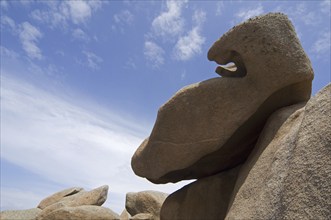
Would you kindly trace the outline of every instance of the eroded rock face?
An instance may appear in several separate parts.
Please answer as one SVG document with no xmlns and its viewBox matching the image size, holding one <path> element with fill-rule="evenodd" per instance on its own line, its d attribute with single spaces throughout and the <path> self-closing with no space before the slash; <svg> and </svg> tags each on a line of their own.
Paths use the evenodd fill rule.
<svg viewBox="0 0 331 220">
<path fill-rule="evenodd" d="M 154 191 L 141 191 L 143 192 L 132 193 L 134 192 L 128 193 L 127 192 L 126 199 L 126 209 L 131 216 L 135 217 L 136 220 L 137 218 L 137 214 L 145 213 L 146 214 L 150 214 L 153 218 L 154 220 L 159 219 L 161 207 L 166 198 L 167 198 L 168 194 L 160 192 Z"/>
<path fill-rule="evenodd" d="M 276 110 L 282 107 L 309 100 L 311 91 L 311 82 L 313 78 L 313 71 L 309 60 L 302 48 L 291 23 L 285 15 L 273 13 L 251 19 L 235 27 L 219 39 L 211 48 L 208 54 L 208 58 L 220 64 L 234 62 L 237 66 L 237 71 L 233 73 L 219 66 L 216 71 L 224 77 L 212 79 L 191 85 L 179 91 L 165 104 L 159 110 L 157 119 L 151 134 L 140 146 L 132 157 L 132 168 L 137 175 L 146 178 L 155 183 L 177 182 L 181 180 L 199 178 L 210 176 L 243 163 L 251 151 L 264 124 L 269 116 Z"/>
<path fill-rule="evenodd" d="M 48 197 L 44 199 L 39 203 L 38 208 L 43 209 L 50 205 L 55 203 L 59 201 L 65 197 L 67 197 L 75 194 L 82 191 L 84 189 L 80 187 L 72 187 L 53 194 Z"/>
<path fill-rule="evenodd" d="M 51 220 L 80 220 L 84 219 L 103 220 L 119 220 L 120 218 L 118 214 L 107 208 L 98 206 L 84 205 L 85 206 L 71 207 L 64 207 L 56 210 L 50 213 L 44 217 L 44 219 Z"/>
<path fill-rule="evenodd" d="M 192 220 L 211 219 L 224 219 L 227 212 L 228 204 L 232 194 L 232 191 L 234 187 L 239 169 L 239 166 L 228 171 L 225 171 L 213 176 L 200 179 L 188 185 L 168 196 L 163 205 L 161 211 L 161 220 L 181 220 L 188 219 Z"/>
<path fill-rule="evenodd" d="M 254 150 L 240 171 L 228 213 L 226 219 L 329 219 L 331 215 L 331 127 L 331 85 L 329 84 L 307 103 L 305 107 L 301 104 L 295 105 L 281 109 L 273 114 L 268 121 L 262 133 Z"/>
</svg>

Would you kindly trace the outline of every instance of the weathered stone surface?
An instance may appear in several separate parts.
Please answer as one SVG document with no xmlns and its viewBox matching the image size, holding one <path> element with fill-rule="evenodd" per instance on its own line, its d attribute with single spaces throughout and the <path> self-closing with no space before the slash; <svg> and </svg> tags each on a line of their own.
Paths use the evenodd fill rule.
<svg viewBox="0 0 331 220">
<path fill-rule="evenodd" d="M 125 208 L 120 215 L 120 220 L 129 220 L 129 219 L 131 216 L 127 211 Z"/>
<path fill-rule="evenodd" d="M 4 211 L 0 212 L 0 219 L 3 220 L 32 220 L 36 219 L 37 215 L 41 212 L 41 209 L 37 208 L 31 208 L 33 209 L 21 210 L 12 210 Z"/>
<path fill-rule="evenodd" d="M 225 77 L 211 79 L 206 81 L 191 85 L 179 91 L 164 105 L 159 110 L 156 122 L 150 136 L 142 143 L 133 156 L 131 162 L 134 172 L 139 176 L 145 177 L 155 183 L 175 182 L 186 179 L 200 178 L 212 175 L 233 167 L 245 161 L 254 145 L 259 134 L 268 117 L 276 110 L 282 107 L 308 100 L 311 92 L 311 82 L 313 78 L 313 71 L 309 60 L 302 48 L 291 23 L 285 15 L 273 13 L 251 19 L 235 27 L 219 39 L 211 48 L 208 54 L 208 58 L 220 64 L 224 64 L 233 61 L 239 69 L 233 74 L 221 67 L 217 67 L 217 72 Z"/>
<path fill-rule="evenodd" d="M 237 167 L 228 171 L 224 171 L 219 174 L 213 176 L 200 179 L 188 185 L 168 196 L 161 209 L 161 220 L 179 220 L 188 219 L 192 220 L 211 219 L 224 219 L 227 211 L 228 205 L 239 169 L 239 167 Z"/>
<path fill-rule="evenodd" d="M 130 220 L 153 220 L 157 219 L 151 214 L 147 213 L 141 213 L 139 214 L 138 214 L 132 217 L 130 217 Z"/>
<path fill-rule="evenodd" d="M 268 121 L 262 133 L 254 150 L 242 168 L 238 177 L 232 200 L 226 219 L 330 219 L 331 215 L 331 122 L 331 85 L 328 85 L 314 97 L 310 100 L 304 108 L 300 108 L 300 104 L 284 108 L 273 114 Z"/>
<path fill-rule="evenodd" d="M 72 187 L 53 194 L 53 195 L 50 196 L 42 200 L 37 207 L 41 209 L 43 209 L 50 205 L 55 203 L 59 201 L 65 197 L 73 195 L 83 190 L 83 188 L 77 187 Z"/>
<path fill-rule="evenodd" d="M 61 208 L 49 213 L 49 214 L 44 217 L 45 220 L 81 220 L 85 219 L 98 220 L 119 220 L 120 218 L 118 214 L 109 209 L 104 207 L 88 205 L 83 205 L 85 206 L 71 207 L 65 207 Z"/>
<path fill-rule="evenodd" d="M 154 219 L 159 219 L 161 206 L 168 195 L 168 194 L 160 192 L 154 191 L 141 191 L 143 192 L 131 193 L 127 193 L 126 198 L 126 209 L 132 217 L 133 216 L 134 216 L 141 213 L 148 213 L 152 215 Z"/>
<path fill-rule="evenodd" d="M 109 187 L 106 185 L 99 187 L 90 191 L 81 191 L 73 195 L 65 197 L 58 202 L 48 206 L 45 208 L 43 210 L 38 216 L 38 220 L 41 219 L 45 219 L 45 216 L 54 211 L 65 207 L 74 207 L 86 205 L 91 205 L 100 206 L 106 201 Z"/>
</svg>

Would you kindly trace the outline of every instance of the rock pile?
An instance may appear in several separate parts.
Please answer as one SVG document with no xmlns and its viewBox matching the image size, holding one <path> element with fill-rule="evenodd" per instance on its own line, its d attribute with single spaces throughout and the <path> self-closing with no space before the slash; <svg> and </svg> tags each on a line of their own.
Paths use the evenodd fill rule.
<svg viewBox="0 0 331 220">
<path fill-rule="evenodd" d="M 84 219 L 95 220 L 159 220 L 161 207 L 168 195 L 164 193 L 155 191 L 145 191 L 134 193 L 127 193 L 125 208 L 121 215 L 119 215 L 108 208 L 102 206 L 107 199 L 108 187 L 107 185 L 89 191 L 85 191 L 83 188 L 77 187 L 69 188 L 53 194 L 42 200 L 36 208 L 25 210 L 18 210 L 4 211 L 0 213 L 0 219 L 3 220 L 70 220 L 80 220 Z"/>
<path fill-rule="evenodd" d="M 100 206 L 107 200 L 108 186 L 106 185 L 89 191 L 86 191 L 82 188 L 75 187 L 63 190 L 52 195 L 42 200 L 36 208 L 27 210 L 11 211 L 5 211 L 1 212 L 0 217 L 1 220 L 25 219 L 34 220 L 64 220 L 62 219 L 71 220 L 89 219 L 98 220 L 115 220 L 119 219 L 119 215 L 107 208 Z"/>
<path fill-rule="evenodd" d="M 139 147 L 132 158 L 132 167 L 135 173 L 155 183 L 165 183 L 191 179 L 197 180 L 168 196 L 161 208 L 160 220 L 193 219 L 298 219 L 302 218 L 319 219 L 327 219 L 331 217 L 331 94 L 331 85 L 327 86 L 311 100 L 311 83 L 314 75 L 309 58 L 305 53 L 287 16 L 279 13 L 271 13 L 266 15 L 253 18 L 235 27 L 221 37 L 211 48 L 208 53 L 208 59 L 219 64 L 216 71 L 221 77 L 190 85 L 182 89 L 160 108 L 151 134 Z M 236 65 L 230 68 L 223 66 L 232 62 Z"/>
</svg>

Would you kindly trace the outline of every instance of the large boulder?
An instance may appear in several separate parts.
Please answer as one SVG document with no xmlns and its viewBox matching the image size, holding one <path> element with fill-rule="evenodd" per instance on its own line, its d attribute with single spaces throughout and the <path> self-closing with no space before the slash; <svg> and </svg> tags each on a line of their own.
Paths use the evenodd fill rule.
<svg viewBox="0 0 331 220">
<path fill-rule="evenodd" d="M 137 218 L 137 214 L 145 213 L 146 214 L 151 214 L 153 217 L 153 219 L 159 219 L 161 207 L 166 198 L 167 198 L 168 194 L 160 192 L 154 191 L 141 191 L 143 192 L 132 193 L 134 192 L 127 193 L 126 198 L 126 209 L 130 215 L 136 218 Z"/>
<path fill-rule="evenodd" d="M 59 201 L 64 198 L 75 194 L 82 191 L 84 189 L 80 187 L 72 187 L 53 194 L 42 200 L 37 207 L 41 209 L 43 209 L 50 205 L 51 205 Z"/>
<path fill-rule="evenodd" d="M 44 217 L 44 219 L 51 220 L 80 220 L 84 219 L 99 220 L 119 220 L 120 218 L 118 214 L 109 209 L 104 207 L 88 205 L 83 205 L 85 206 L 71 207 L 64 207 L 51 212 Z"/>
<path fill-rule="evenodd" d="M 175 182 L 186 179 L 194 179 L 209 176 L 234 167 L 244 162 L 252 149 L 268 117 L 276 110 L 282 107 L 309 100 L 311 92 L 311 82 L 313 78 L 313 71 L 309 60 L 302 48 L 291 23 L 285 15 L 276 13 L 272 13 L 251 19 L 235 27 L 221 37 L 209 50 L 208 58 L 220 64 L 235 63 L 237 70 L 233 72 L 220 66 L 216 71 L 223 76 L 188 86 L 179 91 L 167 102 L 159 110 L 155 124 L 150 136 L 139 147 L 133 156 L 131 162 L 134 172 L 139 176 L 144 177 L 155 183 Z"/>
<path fill-rule="evenodd" d="M 0 212 L 0 219 L 3 220 L 35 220 L 37 216 L 41 211 L 41 209 L 37 208 L 31 208 L 33 209 L 21 210 L 9 210 Z"/>
<path fill-rule="evenodd" d="M 168 196 L 163 205 L 161 211 L 161 220 L 182 220 L 187 219 L 191 220 L 214 219 L 224 219 L 227 212 L 228 204 L 232 194 L 239 168 L 239 166 L 228 171 L 225 171 L 213 176 L 200 179 L 188 185 Z"/>
<path fill-rule="evenodd" d="M 43 210 L 38 216 L 38 220 L 44 219 L 48 219 L 45 216 L 54 211 L 60 209 L 67 207 L 75 207 L 79 206 L 88 205 L 100 206 L 106 201 L 109 187 L 106 185 L 99 187 L 90 191 L 81 191 L 73 195 L 68 196 L 63 198 L 57 202 L 50 205 L 43 209 Z"/>
<path fill-rule="evenodd" d="M 254 150 L 243 166 L 238 177 L 229 210 L 226 219 L 330 219 L 331 215 L 331 114 L 331 85 L 328 85 L 309 101 L 305 107 L 299 104 L 284 108 L 274 113 L 268 121 L 262 133 Z"/>
</svg>

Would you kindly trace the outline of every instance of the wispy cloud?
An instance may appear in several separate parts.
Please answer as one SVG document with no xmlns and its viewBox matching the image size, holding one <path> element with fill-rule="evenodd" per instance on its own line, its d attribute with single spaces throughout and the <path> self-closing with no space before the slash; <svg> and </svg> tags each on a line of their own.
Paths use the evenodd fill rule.
<svg viewBox="0 0 331 220">
<path fill-rule="evenodd" d="M 15 21 L 11 18 L 5 15 L 2 15 L 1 18 L 1 28 L 2 30 L 7 28 L 8 27 L 10 31 L 15 32 L 16 32 L 16 26 Z"/>
<path fill-rule="evenodd" d="M 53 28 L 60 28 L 67 27 L 69 22 L 76 24 L 86 23 L 91 17 L 94 12 L 101 8 L 103 2 L 98 0 L 90 1 L 77 0 L 75 1 L 53 1 L 45 2 L 47 9 L 36 9 L 31 12 L 30 16 L 37 21 L 48 24 Z"/>
<path fill-rule="evenodd" d="M 99 69 L 100 67 L 100 65 L 103 61 L 103 59 L 92 52 L 87 51 L 83 51 L 83 53 L 86 57 L 87 65 L 90 69 L 95 70 Z"/>
<path fill-rule="evenodd" d="M 220 1 L 216 3 L 216 16 L 220 16 L 222 14 L 224 7 L 224 2 L 222 1 Z"/>
<path fill-rule="evenodd" d="M 90 39 L 88 35 L 81 29 L 79 28 L 77 28 L 73 30 L 72 33 L 72 37 L 77 40 L 85 42 L 88 42 Z"/>
<path fill-rule="evenodd" d="M 87 100 L 74 100 L 66 96 L 59 91 L 55 94 L 35 86 L 30 83 L 18 80 L 5 73 L 1 75 L 1 158 L 53 182 L 69 186 L 81 186 L 85 188 L 91 188 L 106 184 L 110 184 L 110 192 L 121 196 L 115 200 L 112 196 L 110 199 L 117 212 L 124 208 L 125 194 L 129 191 L 140 191 L 149 189 L 170 192 L 175 190 L 184 184 L 176 185 L 157 186 L 134 175 L 130 167 L 130 159 L 136 149 L 148 133 L 143 122 L 131 121 L 124 116 L 99 106 Z M 17 197 L 31 204 L 38 204 L 40 199 L 35 192 L 39 190 L 31 188 L 28 197 L 19 196 L 20 188 L 16 186 L 14 190 L 5 188 L 1 188 L 1 206 L 17 208 L 25 204 L 7 204 L 13 202 L 13 197 Z"/>
<path fill-rule="evenodd" d="M 125 26 L 128 25 L 132 25 L 134 21 L 134 16 L 129 10 L 125 9 L 117 13 L 113 16 L 113 20 L 115 21 L 113 25 L 111 26 L 112 30 L 113 30 L 117 31 L 118 29 L 121 33 L 125 33 Z"/>
<path fill-rule="evenodd" d="M 316 54 L 321 55 L 325 54 L 329 52 L 330 52 L 331 42 L 330 43 L 331 36 L 330 31 L 323 31 L 325 32 L 321 32 L 321 33 L 317 40 L 316 40 L 312 46 L 311 51 Z"/>
<path fill-rule="evenodd" d="M 172 37 L 179 35 L 183 30 L 184 26 L 184 20 L 181 15 L 183 6 L 185 5 L 187 1 L 167 1 L 166 4 L 166 10 L 164 11 L 153 20 L 152 25 L 152 29 L 154 34 L 165 38 Z"/>
<path fill-rule="evenodd" d="M 8 58 L 7 57 L 11 59 L 17 59 L 19 56 L 20 55 L 16 52 L 5 47 L 1 45 L 0 46 L 0 54 L 2 58 L 4 57 Z"/>
<path fill-rule="evenodd" d="M 198 26 L 193 29 L 186 36 L 180 37 L 174 49 L 174 55 L 176 59 L 185 61 L 190 59 L 195 55 L 201 53 L 201 49 L 202 45 L 205 41 L 205 38 L 200 35 Z"/>
<path fill-rule="evenodd" d="M 119 24 L 132 24 L 133 20 L 134 22 L 134 17 L 132 13 L 128 10 L 123 10 L 113 16 L 115 22 Z"/>
<path fill-rule="evenodd" d="M 252 17 L 260 15 L 264 13 L 264 10 L 262 5 L 261 4 L 256 7 L 244 8 L 240 9 L 235 15 L 240 21 L 244 21 Z"/>
<path fill-rule="evenodd" d="M 331 8 L 331 1 L 329 0 L 325 0 L 321 2 L 320 5 L 320 6 L 322 13 L 324 13 L 330 16 L 331 12 L 330 10 Z"/>
<path fill-rule="evenodd" d="M 44 35 L 40 32 L 38 28 L 32 25 L 28 22 L 24 22 L 20 25 L 20 29 L 19 36 L 22 46 L 24 50 L 30 58 L 39 60 L 43 58 L 41 50 L 37 45 L 38 42 L 40 38 Z"/>
<path fill-rule="evenodd" d="M 184 61 L 190 59 L 196 55 L 201 53 L 202 49 L 202 45 L 203 45 L 205 41 L 205 37 L 202 36 L 201 32 L 201 28 L 206 19 L 206 14 L 204 11 L 200 10 L 195 10 L 193 15 L 192 17 L 193 23 L 195 23 L 194 27 L 186 35 L 179 37 L 179 38 L 174 48 L 174 55 L 175 59 Z"/>
<path fill-rule="evenodd" d="M 152 67 L 157 68 L 164 64 L 164 53 L 165 53 L 163 49 L 155 43 L 151 41 L 146 41 L 144 47 L 144 54 L 147 60 L 151 63 Z"/>
</svg>

